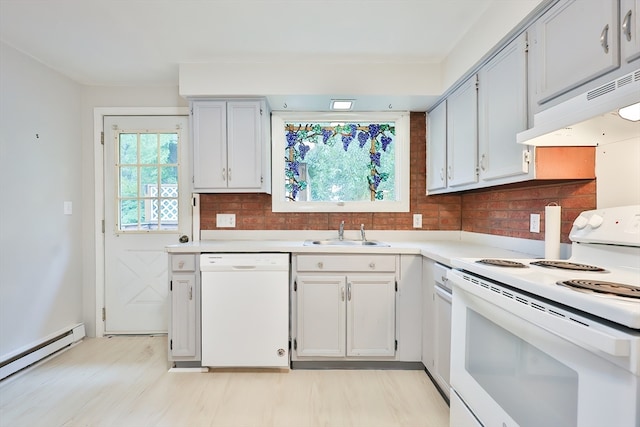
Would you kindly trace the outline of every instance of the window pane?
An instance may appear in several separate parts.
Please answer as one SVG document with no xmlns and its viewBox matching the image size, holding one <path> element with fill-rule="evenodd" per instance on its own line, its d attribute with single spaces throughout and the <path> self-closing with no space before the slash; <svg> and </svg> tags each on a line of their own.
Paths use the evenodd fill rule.
<svg viewBox="0 0 640 427">
<path fill-rule="evenodd" d="M 286 138 L 285 157 L 285 193 L 288 201 L 350 202 L 355 201 L 395 201 L 395 122 L 390 122 L 361 124 L 357 123 L 331 123 L 327 122 L 305 123 L 289 123 L 283 126 Z"/>
<path fill-rule="evenodd" d="M 164 230 L 173 230 L 177 229 L 178 217 L 178 199 L 171 198 L 173 199 L 160 199 L 160 228 Z"/>
<path fill-rule="evenodd" d="M 120 222 L 119 230 L 138 230 L 138 224 L 139 218 L 138 205 L 137 200 L 130 200 L 120 200 L 119 207 L 119 213 Z"/>
<path fill-rule="evenodd" d="M 144 167 L 140 167 L 140 171 L 141 189 L 140 194 L 143 196 L 158 196 L 158 170 L 157 166 L 149 167 Z"/>
<path fill-rule="evenodd" d="M 138 189 L 137 184 L 138 180 L 137 171 L 137 167 L 120 167 L 120 184 L 119 193 L 120 197 L 138 197 Z"/>
<path fill-rule="evenodd" d="M 158 164 L 158 134 L 153 134 L 140 134 L 140 164 Z"/>
<path fill-rule="evenodd" d="M 177 152 L 178 154 L 177 146 L 178 148 L 178 137 L 177 133 L 167 133 L 163 134 L 160 134 L 160 149 L 159 164 L 178 164 Z"/>
<path fill-rule="evenodd" d="M 137 164 L 137 134 L 119 134 L 119 164 Z"/>
<path fill-rule="evenodd" d="M 164 188 L 165 184 L 174 184 L 173 187 L 177 187 L 178 177 L 178 167 L 160 167 L 161 179 L 161 185 L 162 183 Z"/>
</svg>

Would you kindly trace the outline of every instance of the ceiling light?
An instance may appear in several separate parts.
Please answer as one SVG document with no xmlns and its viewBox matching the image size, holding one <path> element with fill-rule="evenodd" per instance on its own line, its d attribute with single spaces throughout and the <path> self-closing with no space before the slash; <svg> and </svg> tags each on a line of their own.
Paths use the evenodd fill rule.
<svg viewBox="0 0 640 427">
<path fill-rule="evenodd" d="M 351 110 L 353 106 L 353 101 L 351 100 L 332 100 L 330 105 L 330 109 L 333 110 Z"/>
<path fill-rule="evenodd" d="M 635 122 L 640 120 L 640 103 L 637 103 L 621 108 L 618 111 L 619 116 L 624 119 Z"/>
</svg>

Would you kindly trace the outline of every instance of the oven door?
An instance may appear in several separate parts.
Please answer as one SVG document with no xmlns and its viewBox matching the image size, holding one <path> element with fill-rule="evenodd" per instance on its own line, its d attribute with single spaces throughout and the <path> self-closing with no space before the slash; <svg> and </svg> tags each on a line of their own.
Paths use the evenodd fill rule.
<svg viewBox="0 0 640 427">
<path fill-rule="evenodd" d="M 637 351 L 637 338 L 608 327 L 591 328 L 542 310 L 550 303 L 532 301 L 530 296 L 522 297 L 512 290 L 473 278 L 470 282 L 468 273 L 452 270 L 449 277 L 453 285 L 451 382 L 452 388 L 484 426 L 564 426 L 622 426 L 639 427 L 640 421 L 638 416 L 639 380 L 625 365 L 630 363 Z M 462 424 L 452 411 L 451 426 Z"/>
</svg>

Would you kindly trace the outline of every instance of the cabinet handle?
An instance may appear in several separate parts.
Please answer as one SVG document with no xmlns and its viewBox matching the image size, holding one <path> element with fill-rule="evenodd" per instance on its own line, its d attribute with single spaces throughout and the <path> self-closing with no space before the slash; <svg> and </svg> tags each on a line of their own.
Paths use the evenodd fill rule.
<svg viewBox="0 0 640 427">
<path fill-rule="evenodd" d="M 190 285 L 189 292 L 189 300 L 192 300 L 193 298 L 193 289 Z"/>
<path fill-rule="evenodd" d="M 341 287 L 341 301 L 345 301 L 345 291 L 344 287 Z"/>
<path fill-rule="evenodd" d="M 323 262 L 318 262 L 317 265 L 318 268 L 322 269 L 323 267 Z"/>
<path fill-rule="evenodd" d="M 184 267 L 184 263 L 185 264 L 184 260 L 180 260 L 178 264 L 178 268 L 181 269 L 185 268 Z"/>
<path fill-rule="evenodd" d="M 448 171 L 447 175 L 449 180 L 453 179 L 452 178 L 452 167 L 450 164 L 448 167 Z"/>
<path fill-rule="evenodd" d="M 372 261 L 369 265 L 369 266 L 371 269 L 375 269 L 375 263 L 373 262 Z"/>
<path fill-rule="evenodd" d="M 222 177 L 223 181 L 226 181 L 227 174 L 226 172 L 226 168 L 223 168 L 222 171 Z"/>
<path fill-rule="evenodd" d="M 347 297 L 348 301 L 351 301 L 351 282 L 349 282 L 347 286 Z"/>
<path fill-rule="evenodd" d="M 441 181 L 444 181 L 444 168 L 441 168 L 440 171 L 440 177 Z"/>
<path fill-rule="evenodd" d="M 232 177 L 231 172 L 231 168 L 229 168 L 228 171 L 228 181 L 231 181 Z"/>
<path fill-rule="evenodd" d="M 600 41 L 602 47 L 604 51 L 604 53 L 608 53 L 609 52 L 608 33 L 609 29 L 609 25 L 607 23 L 604 28 L 601 34 Z"/>
<path fill-rule="evenodd" d="M 484 163 L 485 159 L 485 154 L 482 154 L 480 160 L 480 167 L 482 171 L 485 171 L 485 167 Z"/>
<path fill-rule="evenodd" d="M 446 276 L 442 275 L 441 277 L 442 283 L 446 283 L 448 280 L 448 278 Z"/>
<path fill-rule="evenodd" d="M 629 10 L 626 14 L 623 21 L 622 25 L 623 35 L 626 37 L 627 41 L 631 41 L 632 36 L 631 33 L 631 24 L 632 10 Z"/>
</svg>

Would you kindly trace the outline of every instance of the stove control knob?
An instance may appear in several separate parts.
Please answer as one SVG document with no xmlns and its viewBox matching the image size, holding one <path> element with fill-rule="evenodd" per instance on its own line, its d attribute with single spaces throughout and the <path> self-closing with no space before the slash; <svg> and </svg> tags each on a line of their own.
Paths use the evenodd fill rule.
<svg viewBox="0 0 640 427">
<path fill-rule="evenodd" d="M 593 215 L 592 215 L 589 221 L 589 225 L 593 228 L 597 228 L 602 225 L 602 224 L 604 220 L 600 215 L 595 214 Z"/>
<path fill-rule="evenodd" d="M 574 226 L 578 229 L 582 229 L 586 227 L 589 222 L 589 220 L 585 217 L 581 215 L 579 216 L 578 216 L 574 222 Z"/>
</svg>

